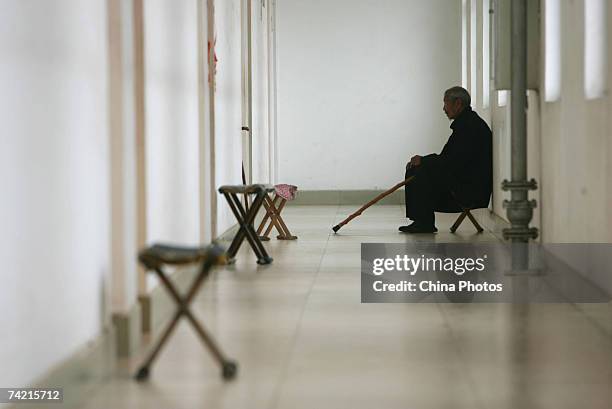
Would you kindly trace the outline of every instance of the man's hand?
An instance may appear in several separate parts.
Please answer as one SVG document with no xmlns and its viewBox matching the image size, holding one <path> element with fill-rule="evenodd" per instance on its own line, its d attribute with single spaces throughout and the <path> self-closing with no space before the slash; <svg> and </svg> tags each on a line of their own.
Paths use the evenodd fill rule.
<svg viewBox="0 0 612 409">
<path fill-rule="evenodd" d="M 422 158 L 422 157 L 418 155 L 414 155 L 416 156 L 413 156 L 407 166 L 409 168 L 417 167 L 420 166 Z"/>
</svg>

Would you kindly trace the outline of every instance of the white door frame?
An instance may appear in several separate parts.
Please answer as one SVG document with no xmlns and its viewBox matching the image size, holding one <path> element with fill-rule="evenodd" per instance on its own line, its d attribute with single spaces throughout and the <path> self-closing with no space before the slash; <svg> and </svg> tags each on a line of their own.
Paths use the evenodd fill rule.
<svg viewBox="0 0 612 409">
<path fill-rule="evenodd" d="M 276 0 L 266 0 L 268 3 L 267 21 L 268 39 L 268 65 L 268 120 L 269 142 L 269 152 L 268 156 L 269 164 L 269 178 L 271 184 L 278 184 L 278 163 L 277 108 L 277 49 L 276 10 L 277 12 Z"/>
<path fill-rule="evenodd" d="M 252 31 L 252 0 L 241 0 L 241 11 L 242 65 L 242 123 L 241 127 L 242 145 L 242 157 L 247 184 L 252 183 L 252 145 L 251 141 L 252 135 L 252 110 Z"/>
</svg>

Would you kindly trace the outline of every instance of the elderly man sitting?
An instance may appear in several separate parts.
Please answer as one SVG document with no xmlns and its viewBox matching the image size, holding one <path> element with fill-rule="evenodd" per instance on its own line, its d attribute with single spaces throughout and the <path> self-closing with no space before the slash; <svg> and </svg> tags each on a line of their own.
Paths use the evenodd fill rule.
<svg viewBox="0 0 612 409">
<path fill-rule="evenodd" d="M 450 126 L 452 133 L 440 154 L 431 154 L 426 156 L 414 155 L 406 167 L 405 177 L 416 176 L 405 188 L 406 210 L 406 217 L 414 221 L 411 225 L 399 227 L 400 231 L 406 233 L 432 233 L 436 232 L 434 211 L 447 212 L 460 212 L 463 207 L 473 208 L 480 207 L 487 207 L 492 190 L 492 135 L 487 123 L 470 107 L 471 99 L 467 90 L 459 86 L 448 89 L 444 94 L 444 104 L 443 109 L 448 118 L 453 121 Z"/>
</svg>

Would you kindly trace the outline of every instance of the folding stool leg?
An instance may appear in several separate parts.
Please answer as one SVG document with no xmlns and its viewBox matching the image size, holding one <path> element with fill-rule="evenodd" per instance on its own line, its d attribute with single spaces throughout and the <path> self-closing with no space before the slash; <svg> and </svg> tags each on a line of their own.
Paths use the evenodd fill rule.
<svg viewBox="0 0 612 409">
<path fill-rule="evenodd" d="M 257 234 L 261 240 L 267 241 L 270 240 L 269 235 L 271 230 L 273 222 L 274 224 L 273 216 L 276 211 L 276 204 L 278 197 L 277 195 L 273 201 L 268 195 L 265 199 L 263 204 L 266 210 L 266 214 L 262 220 L 257 230 Z M 266 226 L 268 220 L 270 220 L 270 224 L 263 235 L 261 233 Z"/>
<path fill-rule="evenodd" d="M 224 379 L 232 379 L 238 369 L 236 363 L 226 358 L 216 344 L 193 315 L 189 309 L 189 305 L 197 293 L 199 288 L 208 274 L 208 270 L 211 266 L 204 266 L 205 271 L 201 271 L 197 278 L 192 284 L 185 297 L 182 297 L 169 279 L 161 269 L 154 269 L 158 276 L 177 304 L 177 310 L 156 346 L 138 372 L 136 376 L 136 380 L 143 380 L 147 378 L 149 374 L 149 368 L 158 355 L 165 344 L 176 327 L 182 315 L 185 315 L 197 331 L 201 339 L 205 344 L 213 355 L 218 364 L 222 367 L 222 374 Z"/>
<path fill-rule="evenodd" d="M 477 230 L 478 233 L 482 233 L 484 230 L 476 220 L 471 213 L 470 210 L 467 210 L 467 215 Z"/>
<path fill-rule="evenodd" d="M 277 198 L 281 200 L 281 204 L 283 199 L 278 196 L 277 196 L 272 203 L 273 210 L 272 208 L 271 213 L 271 217 L 270 215 L 271 220 L 265 233 L 265 236 L 269 236 L 273 227 L 276 227 L 277 230 L 280 234 L 282 231 L 282 226 L 279 224 L 278 219 L 279 214 L 277 202 Z"/>
<path fill-rule="evenodd" d="M 268 202 L 265 200 L 263 205 L 266 212 L 256 232 L 258 236 L 259 236 L 261 240 L 269 240 L 269 237 L 262 236 L 261 233 L 263 230 L 267 222 L 270 217 L 270 211 Z"/>
<path fill-rule="evenodd" d="M 198 275 L 187 292 L 183 299 L 167 277 L 165 278 L 172 288 L 173 296 L 180 305 L 180 310 L 186 317 L 192 325 L 217 362 L 222 368 L 222 374 L 224 379 L 229 379 L 233 377 L 237 369 L 236 363 L 226 358 L 210 335 L 206 331 L 201 323 L 195 317 L 189 308 L 189 306 L 198 292 L 199 288 L 207 277 L 210 269 L 213 266 L 204 264 Z"/>
<path fill-rule="evenodd" d="M 242 234 L 243 223 L 242 216 L 240 212 L 239 213 L 233 200 L 234 200 L 233 195 L 229 193 L 223 193 L 229 205 L 232 212 L 236 218 L 238 222 L 240 227 L 238 232 L 234 238 L 228 250 L 228 255 L 231 259 L 234 257 L 244 238 Z"/>
<path fill-rule="evenodd" d="M 248 214 L 242 207 L 239 200 L 232 193 L 227 196 L 232 211 L 239 222 L 240 228 L 228 251 L 229 256 L 233 258 L 237 252 L 240 245 L 245 238 L 247 239 L 258 259 L 257 264 L 268 264 L 272 262 L 272 258 L 267 253 L 261 242 L 257 236 L 252 224 L 256 215 L 256 211 L 260 208 L 267 194 L 265 191 L 258 194 L 251 207 Z"/>
<path fill-rule="evenodd" d="M 138 380 L 143 380 L 148 378 L 149 374 L 149 369 L 151 365 L 154 361 L 165 344 L 171 334 L 174 330 L 182 314 L 182 311 L 177 311 L 171 321 L 168 325 L 164 331 L 162 336 L 153 350 L 149 355 L 138 371 L 135 377 Z"/>
<path fill-rule="evenodd" d="M 186 317 L 193 326 L 196 331 L 204 343 L 209 349 L 213 355 L 215 359 L 219 364 L 223 364 L 226 360 L 222 353 L 216 344 L 208 334 L 205 330 L 201 324 L 193 315 L 190 310 L 186 310 L 184 313 Z"/>
<path fill-rule="evenodd" d="M 250 212 L 243 215 L 247 221 L 247 224 L 244 231 L 251 245 L 259 249 L 258 264 L 270 264 L 273 260 L 268 254 L 256 233 L 253 226 L 253 222 L 256 216 L 258 209 L 260 209 L 265 200 L 268 196 L 266 192 L 260 192 L 257 196 L 252 205 Z"/>
<path fill-rule="evenodd" d="M 277 218 L 278 224 L 282 227 L 279 231 L 280 234 L 277 237 L 277 239 L 284 240 L 293 240 L 297 239 L 297 236 L 293 236 L 282 218 L 281 213 L 287 202 L 287 200 L 283 198 L 277 212 Z"/>
<path fill-rule="evenodd" d="M 183 308 L 184 301 L 176 289 L 161 269 L 154 269 L 157 275 L 160 279 L 162 283 L 170 293 L 172 297 L 177 303 L 177 311 L 163 333 L 156 346 L 142 365 L 137 375 L 138 380 L 144 379 L 148 376 L 149 368 L 160 352 L 174 330 L 183 313 L 184 307 Z"/>
<path fill-rule="evenodd" d="M 145 379 L 148 375 L 150 365 L 152 364 L 167 341 L 174 330 L 183 312 L 182 311 L 181 305 L 183 301 L 175 288 L 160 268 L 153 269 L 162 282 L 162 283 L 170 293 L 172 297 L 177 303 L 177 311 L 164 331 L 162 336 L 155 347 L 141 367 L 137 375 L 137 379 Z"/>
<path fill-rule="evenodd" d="M 235 194 L 227 194 L 227 198 L 231 209 L 239 223 L 240 227 L 228 250 L 228 255 L 232 258 L 234 257 L 245 238 L 246 238 L 259 260 L 265 257 L 265 249 L 263 254 L 262 252 L 263 246 L 261 248 L 256 244 L 258 240 L 253 239 L 249 233 L 252 227 L 249 223 L 253 220 L 248 220 L 247 214 L 244 209 L 243 209 L 239 200 Z"/>
<path fill-rule="evenodd" d="M 276 239 L 283 240 L 293 240 L 297 239 L 297 236 L 293 236 L 286 225 L 281 215 L 282 210 L 286 204 L 287 200 L 278 196 L 276 196 L 273 202 L 271 202 L 267 207 L 274 207 L 268 211 L 271 220 L 264 234 L 264 237 L 268 237 L 273 227 L 277 227 L 276 228 L 279 234 Z M 277 204 L 279 197 L 281 203 Z"/>
<path fill-rule="evenodd" d="M 465 218 L 467 214 L 466 210 L 463 210 L 461 214 L 455 222 L 450 229 L 451 232 L 454 233 L 463 221 Z"/>
</svg>

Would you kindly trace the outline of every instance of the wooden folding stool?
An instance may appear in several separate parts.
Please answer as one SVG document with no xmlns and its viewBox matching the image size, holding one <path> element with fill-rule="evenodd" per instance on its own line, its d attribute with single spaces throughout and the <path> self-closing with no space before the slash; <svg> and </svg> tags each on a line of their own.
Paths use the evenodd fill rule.
<svg viewBox="0 0 612 409">
<path fill-rule="evenodd" d="M 213 245 L 203 248 L 195 248 L 179 247 L 157 244 L 143 250 L 139 254 L 139 261 L 145 266 L 148 271 L 154 271 L 177 305 L 177 310 L 171 321 L 166 328 L 158 342 L 135 376 L 136 380 L 143 381 L 149 378 L 150 367 L 169 338 L 181 318 L 185 317 L 192 325 L 203 342 L 222 369 L 222 377 L 227 380 L 232 379 L 237 373 L 237 363 L 226 358 L 216 344 L 190 310 L 189 306 L 214 265 L 226 263 L 226 256 L 220 246 Z M 199 271 L 185 295 L 181 295 L 166 273 L 161 267 L 165 265 L 182 265 L 196 263 L 202 264 Z"/>
<path fill-rule="evenodd" d="M 248 241 L 258 259 L 257 264 L 269 264 L 274 260 L 268 254 L 255 230 L 253 225 L 255 217 L 268 196 L 268 192 L 274 191 L 273 187 L 269 185 L 256 184 L 250 185 L 221 186 L 218 191 L 224 195 L 232 211 L 238 222 L 240 227 L 228 250 L 228 254 L 231 263 L 244 239 Z M 250 207 L 246 211 L 237 195 L 254 195 L 255 197 Z"/>
<path fill-rule="evenodd" d="M 473 216 L 470 210 L 474 210 L 482 208 L 487 208 L 489 201 L 489 197 L 484 200 L 479 200 L 468 204 L 463 201 L 459 200 L 454 191 L 450 191 L 450 194 L 454 202 L 450 208 L 435 210 L 445 213 L 453 213 L 460 212 L 459 216 L 449 230 L 454 234 L 466 217 L 468 217 L 476 229 L 478 233 L 482 233 L 484 230 Z"/>
<path fill-rule="evenodd" d="M 458 218 L 452 226 L 451 226 L 450 230 L 452 233 L 456 233 L 455 232 L 461 224 L 465 218 L 467 216 L 470 220 L 477 230 L 478 233 L 482 233 L 484 231 L 483 229 L 471 213 L 472 208 L 462 208 L 462 212 Z"/>
<path fill-rule="evenodd" d="M 270 240 L 269 234 L 274 226 L 278 233 L 277 239 L 282 240 L 293 240 L 297 239 L 297 236 L 292 235 L 281 216 L 282 211 L 287 202 L 294 199 L 297 191 L 297 186 L 283 184 L 275 185 L 274 195 L 273 199 L 267 194 L 263 204 L 266 210 L 266 213 L 257 230 L 257 233 L 260 239 L 265 241 Z M 266 230 L 262 236 L 261 234 L 265 227 Z M 269 222 L 267 229 L 265 224 Z"/>
</svg>

